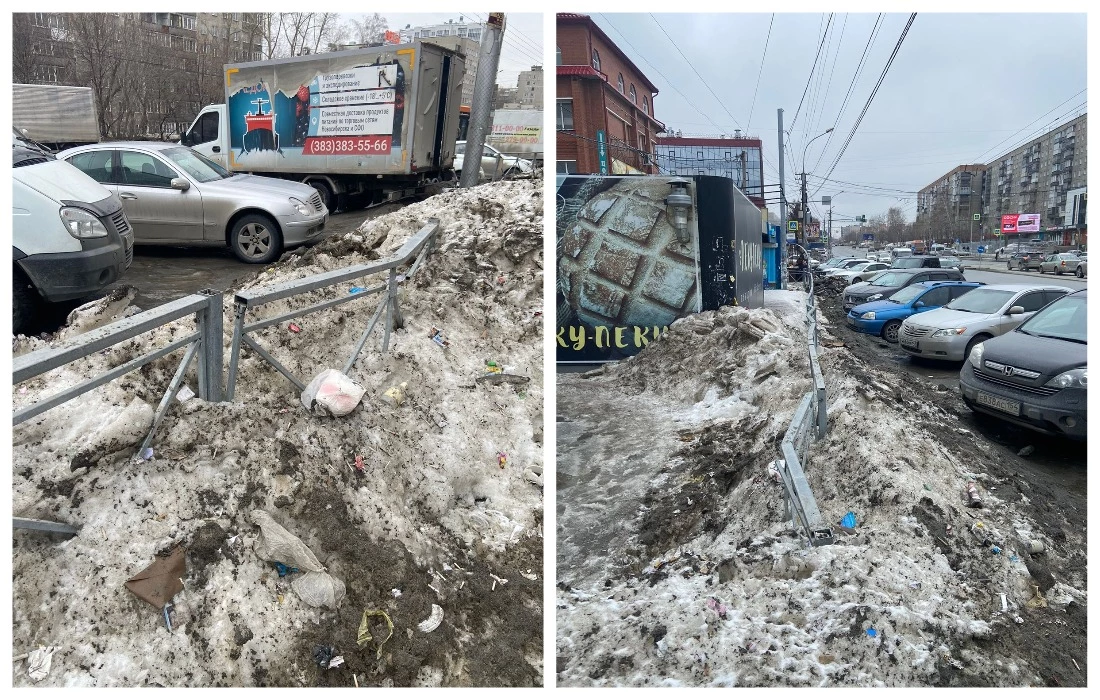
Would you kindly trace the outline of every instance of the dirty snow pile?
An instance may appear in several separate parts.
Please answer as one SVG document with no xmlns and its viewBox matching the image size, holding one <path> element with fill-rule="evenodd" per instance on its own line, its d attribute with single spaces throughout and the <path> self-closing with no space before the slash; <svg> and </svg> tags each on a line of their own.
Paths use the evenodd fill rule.
<svg viewBox="0 0 1100 700">
<path fill-rule="evenodd" d="M 532 685 L 542 682 L 542 183 L 517 181 L 449 191 L 366 223 L 358 230 L 289 256 L 247 284 L 261 287 L 347 266 L 388 259 L 433 216 L 441 221 L 437 247 L 397 295 L 404 322 L 383 354 L 381 323 L 348 375 L 366 392 L 356 410 L 340 419 L 307 413 L 294 386 L 250 349 L 243 349 L 233 403 L 175 400 L 154 439 L 151 459 L 134 458 L 180 357 L 178 352 L 14 428 L 13 507 L 15 515 L 81 524 L 80 534 L 69 541 L 17 530 L 13 556 L 13 642 L 16 652 L 57 645 L 46 684 L 88 686 Z M 342 369 L 381 298 L 372 296 L 294 320 L 254 332 L 252 337 L 304 383 L 328 368 Z M 192 332 L 193 320 L 184 319 L 13 388 L 13 407 L 22 407 Z M 164 612 L 130 594 L 123 583 L 179 544 L 187 549 L 187 571 L 166 625 Z M 260 522 L 286 529 L 309 568 L 277 567 L 261 555 Z M 381 275 L 262 306 L 248 320 L 274 316 L 384 281 Z M 311 607 L 298 594 L 302 577 L 321 576 L 336 606 Z M 512 382 L 478 382 L 490 361 L 516 377 Z M 228 363 L 234 292 L 225 297 L 225 356 Z M 16 339 L 15 355 L 45 346 L 40 339 Z M 23 664 L 16 664 L 14 683 L 32 684 Z M 432 341 L 433 326 L 448 346 Z M 185 383 L 197 390 L 194 368 Z"/>
<path fill-rule="evenodd" d="M 676 321 L 666 336 L 636 357 L 594 377 L 559 379 L 559 433 L 573 437 L 559 454 L 558 545 L 558 682 L 564 685 L 865 686 L 948 685 L 957 674 L 967 685 L 1030 685 L 1044 682 L 1025 660 L 1025 649 L 997 643 L 1006 626 L 1057 624 L 1031 614 L 1042 603 L 1044 615 L 1087 603 L 1084 580 L 1044 585 L 1040 604 L 1025 562 L 1027 542 L 1042 535 L 1015 506 L 985 490 L 986 509 L 968 510 L 960 493 L 969 479 L 982 484 L 982 474 L 969 472 L 970 456 L 952 453 L 927 426 L 925 409 L 894 396 L 844 349 L 823 349 L 830 425 L 827 437 L 811 445 L 807 474 L 825 521 L 834 526 L 850 511 L 857 521 L 852 533 L 835 528 L 837 544 L 812 549 L 784 518 L 782 490 L 772 463 L 798 401 L 809 388 L 805 334 L 796 303 L 779 319 L 772 311 L 725 308 Z M 615 532 L 604 532 L 611 517 L 621 523 Z"/>
</svg>

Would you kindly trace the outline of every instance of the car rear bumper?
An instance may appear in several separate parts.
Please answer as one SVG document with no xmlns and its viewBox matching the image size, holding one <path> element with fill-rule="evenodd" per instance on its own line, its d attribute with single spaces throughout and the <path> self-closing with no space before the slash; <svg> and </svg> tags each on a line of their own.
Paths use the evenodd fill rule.
<svg viewBox="0 0 1100 700">
<path fill-rule="evenodd" d="M 1075 440 L 1085 440 L 1087 435 L 1087 396 L 1085 391 L 1080 389 L 1063 389 L 1049 396 L 1039 396 L 1030 392 L 990 382 L 976 376 L 972 365 L 967 361 L 960 373 L 960 386 L 964 401 L 971 409 L 1049 435 L 1062 435 Z M 990 406 L 980 401 L 991 399 L 1009 402 L 1020 407 L 1017 414 L 1003 408 Z"/>
</svg>

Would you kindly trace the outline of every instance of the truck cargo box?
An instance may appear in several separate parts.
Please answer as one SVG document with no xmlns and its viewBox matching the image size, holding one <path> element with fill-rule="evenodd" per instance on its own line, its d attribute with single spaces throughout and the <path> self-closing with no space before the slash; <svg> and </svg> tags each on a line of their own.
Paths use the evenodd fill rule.
<svg viewBox="0 0 1100 700">
<path fill-rule="evenodd" d="M 229 169 L 270 173 L 321 173 L 337 175 L 408 175 L 450 169 L 455 152 L 465 60 L 462 54 L 427 43 L 413 43 L 230 65 L 225 68 L 225 93 L 229 126 Z"/>
<path fill-rule="evenodd" d="M 93 88 L 56 85 L 13 84 L 12 123 L 15 129 L 22 131 L 32 140 L 56 148 L 99 142 L 100 136 Z"/>
</svg>

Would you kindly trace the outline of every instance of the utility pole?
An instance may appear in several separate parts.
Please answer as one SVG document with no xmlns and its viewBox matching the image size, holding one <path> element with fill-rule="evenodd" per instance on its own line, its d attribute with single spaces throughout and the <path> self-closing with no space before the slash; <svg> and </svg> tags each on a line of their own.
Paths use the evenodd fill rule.
<svg viewBox="0 0 1100 700">
<path fill-rule="evenodd" d="M 831 234 L 832 230 L 833 210 L 832 205 L 830 201 L 829 214 L 828 224 L 827 231 L 827 250 L 831 255 L 832 238 Z"/>
<path fill-rule="evenodd" d="M 779 289 L 787 289 L 787 252 L 786 248 L 787 228 L 787 203 L 785 195 L 784 146 L 783 111 L 781 107 L 778 111 L 778 139 L 779 159 L 778 168 L 780 184 L 780 204 L 781 210 L 780 215 L 781 227 L 779 239 L 779 268 L 778 272 L 779 278 Z"/>
<path fill-rule="evenodd" d="M 807 183 L 806 172 L 801 173 L 802 181 L 802 205 L 803 223 L 802 244 L 803 248 L 807 248 L 809 228 L 811 224 L 811 220 L 808 203 Z"/>
<path fill-rule="evenodd" d="M 471 187 L 477 185 L 479 177 L 481 159 L 484 152 L 484 142 L 489 130 L 495 84 L 505 25 L 505 13 L 489 13 L 481 41 L 478 68 L 474 86 L 464 159 L 464 165 L 460 180 L 460 187 Z"/>
</svg>

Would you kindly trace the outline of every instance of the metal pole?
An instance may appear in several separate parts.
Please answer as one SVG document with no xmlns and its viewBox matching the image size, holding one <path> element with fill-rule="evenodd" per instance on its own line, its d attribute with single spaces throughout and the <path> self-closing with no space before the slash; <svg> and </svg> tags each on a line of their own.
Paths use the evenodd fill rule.
<svg viewBox="0 0 1100 700">
<path fill-rule="evenodd" d="M 802 243 L 803 248 L 807 247 L 808 239 L 808 234 L 811 222 L 808 203 L 807 182 L 806 174 L 803 170 L 801 174 L 802 180 L 802 196 L 803 220 Z"/>
<path fill-rule="evenodd" d="M 223 388 L 223 294 L 218 291 L 208 289 L 198 292 L 209 296 L 209 306 L 198 313 L 202 355 L 200 359 L 199 374 L 199 394 L 201 399 L 212 402 L 222 402 Z"/>
<path fill-rule="evenodd" d="M 783 110 L 781 107 L 778 111 L 778 137 L 779 161 L 778 165 L 780 185 L 780 204 L 781 210 L 780 215 L 781 227 L 779 241 L 779 289 L 787 289 L 786 273 L 787 267 L 787 249 L 786 245 L 787 231 L 787 204 L 785 192 L 784 151 Z"/>
<path fill-rule="evenodd" d="M 493 97 L 505 23 L 504 13 L 490 13 L 481 40 L 477 74 L 475 80 L 464 158 L 464 164 L 468 164 L 472 167 L 463 167 L 460 182 L 460 187 L 471 187 L 478 184 L 481 159 L 484 152 L 484 144 L 490 125 Z"/>
</svg>

